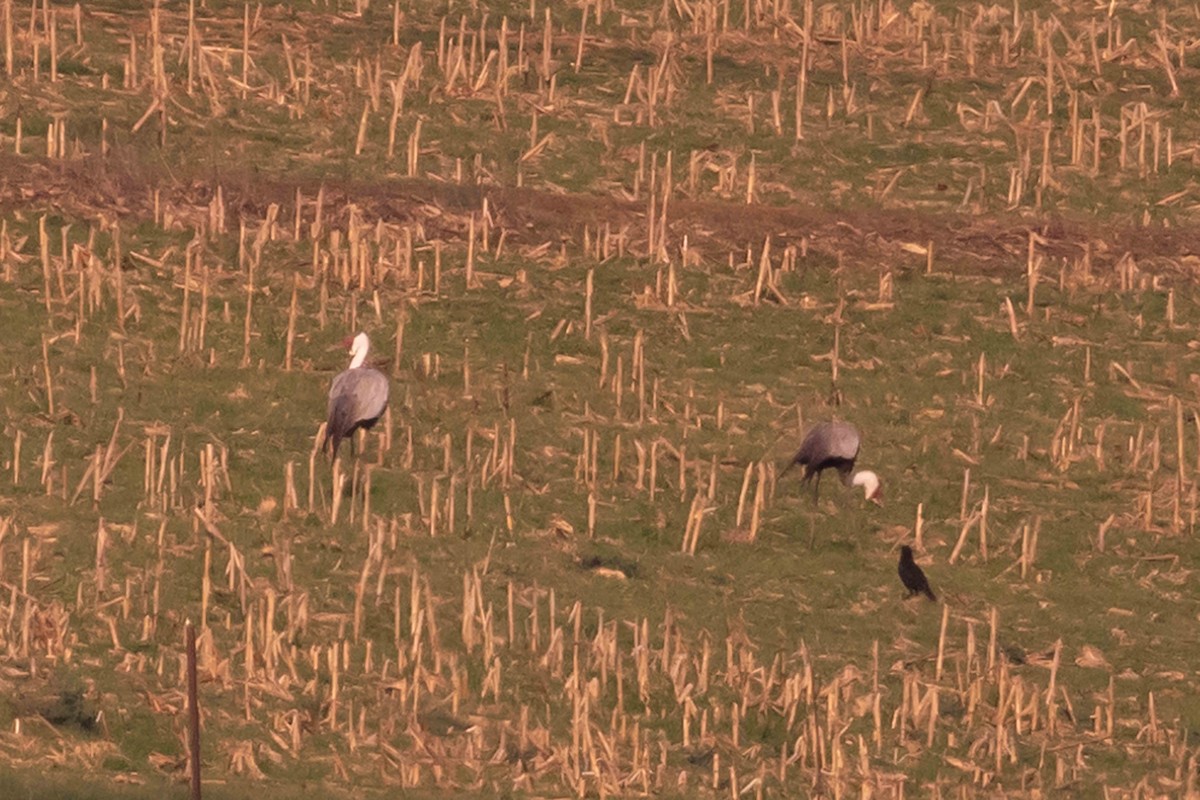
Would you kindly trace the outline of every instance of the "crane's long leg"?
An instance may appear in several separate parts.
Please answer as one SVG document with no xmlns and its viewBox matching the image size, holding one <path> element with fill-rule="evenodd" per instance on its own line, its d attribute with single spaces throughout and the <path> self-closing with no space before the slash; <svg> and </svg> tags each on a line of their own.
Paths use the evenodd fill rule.
<svg viewBox="0 0 1200 800">
<path fill-rule="evenodd" d="M 821 472 L 817 471 L 815 475 L 815 480 L 813 484 L 813 499 L 814 505 L 818 502 L 819 498 L 819 485 L 821 477 Z"/>
<path fill-rule="evenodd" d="M 356 449 L 354 473 L 355 481 L 354 489 L 355 495 L 365 490 L 365 483 L 363 482 L 361 474 L 367 450 L 367 441 L 368 433 L 366 428 L 360 427 L 354 433 L 355 443 L 362 445 Z"/>
</svg>

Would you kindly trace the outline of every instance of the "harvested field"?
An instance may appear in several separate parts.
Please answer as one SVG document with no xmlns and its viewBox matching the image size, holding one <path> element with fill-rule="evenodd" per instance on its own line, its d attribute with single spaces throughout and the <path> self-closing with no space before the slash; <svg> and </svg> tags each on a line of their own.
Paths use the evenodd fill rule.
<svg viewBox="0 0 1200 800">
<path fill-rule="evenodd" d="M 5 52 L 0 108 L 0 748 L 0 772 L 22 797 L 185 797 L 198 766 L 205 797 L 543 796 L 784 797 L 1200 797 L 1193 727 L 1200 724 L 1196 529 L 1200 442 L 1197 48 L 1200 12 L 1170 4 L 590 0 L 572 4 L 353 2 L 0 3 Z M 387 414 L 333 462 L 320 449 L 329 383 L 349 362 L 342 340 L 361 330 L 392 387 Z M 810 425 L 836 417 L 862 431 L 858 465 L 882 476 L 884 506 L 826 476 L 817 502 L 787 465 Z M 906 598 L 896 570 L 901 545 L 911 545 L 938 598 Z M 194 631 L 199 737 L 190 732 L 188 626 Z"/>
</svg>

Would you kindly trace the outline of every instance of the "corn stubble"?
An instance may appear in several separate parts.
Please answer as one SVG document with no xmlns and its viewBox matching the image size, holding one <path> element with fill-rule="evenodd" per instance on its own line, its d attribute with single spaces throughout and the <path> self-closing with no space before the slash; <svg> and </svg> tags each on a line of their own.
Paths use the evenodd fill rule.
<svg viewBox="0 0 1200 800">
<path fill-rule="evenodd" d="M 33 687 L 63 674 L 82 677 L 110 720 L 130 707 L 154 720 L 150 757 L 123 770 L 278 780 L 312 769 L 331 785 L 588 795 L 903 796 L 925 784 L 963 797 L 1083 789 L 1115 796 L 1196 792 L 1196 759 L 1180 688 L 1196 689 L 1170 652 L 1162 669 L 1123 648 L 1128 617 L 1169 611 L 1092 604 L 1111 623 L 1114 668 L 1086 632 L 1042 621 L 1017 592 L 1039 597 L 1092 562 L 1176 602 L 1195 530 L 1200 421 L 1193 397 L 1149 350 L 1183 354 L 1195 287 L 1177 280 L 1179 262 L 1030 227 L 1000 243 L 1009 272 L 976 274 L 957 239 L 905 231 L 886 244 L 888 264 L 866 264 L 860 230 L 716 230 L 697 223 L 706 202 L 733 214 L 807 196 L 788 185 L 784 155 L 843 136 L 874 143 L 924 136 L 990 141 L 991 160 L 954 173 L 957 209 L 1036 214 L 1117 182 L 1150 223 L 1191 202 L 1174 173 L 1196 159 L 1195 130 L 1175 112 L 1196 20 L 1046 12 L 1019 4 L 945 16 L 929 6 L 700 2 L 627 9 L 607 1 L 432 16 L 403 3 L 305 7 L 292 22 L 275 6 L 104 11 L 3 1 L 4 73 L 25 100 L 0 141 L 18 160 L 36 152 L 43 166 L 104 162 L 130 143 L 188 150 L 199 127 L 260 115 L 306 132 L 319 114 L 345 119 L 340 136 L 301 145 L 364 176 L 382 170 L 417 197 L 392 206 L 365 182 L 296 183 L 270 201 L 218 180 L 199 196 L 173 185 L 148 188 L 117 213 L 87 198 L 7 214 L 0 229 L 1 284 L 28 325 L 16 325 L 0 446 L 0 544 L 0 656 L 7 680 Z M 812 509 L 776 476 L 780 441 L 798 440 L 806 419 L 857 415 L 898 491 L 887 515 L 867 516 L 847 492 Z M 328 463 L 316 428 L 335 358 L 322 348 L 358 328 L 393 332 L 394 406 L 351 456 Z M 555 175 L 582 138 L 602 141 L 611 202 L 568 231 L 524 225 L 503 185 L 562 197 Z M 85 769 L 136 748 L 106 723 L 97 737 L 41 729 L 16 712 L 1 737 L 14 767 Z M 778 329 L 804 317 L 804 338 L 772 340 L 785 382 L 725 361 L 721 324 Z M 910 537 L 938 566 L 941 615 L 901 604 L 887 548 Z M 728 129 L 709 146 L 674 152 L 658 134 L 686 124 L 686 95 L 703 85 Z M 871 203 L 916 206 L 935 167 L 916 162 L 861 176 Z M 1054 372 L 1056 419 L 1026 413 L 1012 373 L 1038 357 Z M 333 57 L 321 27 L 364 22 L 386 18 L 387 42 Z M 892 358 L 929 382 L 902 413 L 919 438 L 910 442 L 872 415 L 897 413 Z M 910 295 L 965 292 L 972 335 L 923 317 Z M 451 135 L 469 110 L 510 143 L 506 157 L 467 151 Z M 1076 331 L 1080 298 L 1122 306 L 1118 341 Z M 889 63 L 937 77 L 887 100 L 866 83 Z M 1063 546 L 1063 505 L 1101 497 L 1081 546 Z M 1114 62 L 1165 88 L 1160 98 L 1128 99 L 1108 84 Z M 821 549 L 847 542 L 868 555 L 837 585 Z M 865 628 L 857 638 L 822 630 L 823 591 L 848 598 L 829 626 Z M 1005 90 L 942 98 L 961 79 L 1001 75 Z M 493 311 L 507 341 L 455 314 L 460 304 Z M 784 557 L 799 570 L 782 582 L 754 564 Z M 924 341 L 916 354 L 888 345 L 897 330 Z M 610 52 L 622 40 L 645 56 L 628 65 Z M 123 99 L 98 111 L 82 99 L 96 91 Z M 931 473 L 905 479 L 906 458 Z M 766 82 L 740 74 L 747 57 Z M 142 395 L 171 390 L 171 407 Z"/>
</svg>

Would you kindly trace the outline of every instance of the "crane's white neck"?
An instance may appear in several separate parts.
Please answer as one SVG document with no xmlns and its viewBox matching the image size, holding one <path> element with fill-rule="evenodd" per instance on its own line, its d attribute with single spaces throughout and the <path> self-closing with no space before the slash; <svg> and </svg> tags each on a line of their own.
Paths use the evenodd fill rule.
<svg viewBox="0 0 1200 800">
<path fill-rule="evenodd" d="M 366 334 L 361 332 L 354 337 L 350 352 L 352 357 L 350 368 L 352 369 L 360 367 L 364 362 L 369 349 L 369 340 Z"/>
<path fill-rule="evenodd" d="M 866 470 L 855 473 L 851 482 L 852 486 L 863 486 L 865 498 L 877 503 L 881 503 L 882 497 L 881 484 L 877 475 L 873 471 Z"/>
</svg>

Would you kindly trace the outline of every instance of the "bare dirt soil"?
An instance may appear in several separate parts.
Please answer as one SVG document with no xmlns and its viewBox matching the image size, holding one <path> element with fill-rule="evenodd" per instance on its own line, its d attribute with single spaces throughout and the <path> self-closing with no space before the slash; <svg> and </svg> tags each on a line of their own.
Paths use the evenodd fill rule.
<svg viewBox="0 0 1200 800">
<path fill-rule="evenodd" d="M 285 209 L 294 204 L 297 191 L 310 200 L 323 190 L 326 212 L 337 215 L 353 204 L 364 218 L 398 224 L 421 222 L 430 237 L 451 240 L 466 237 L 468 215 L 487 199 L 495 217 L 513 242 L 534 246 L 549 242 L 582 243 L 585 226 L 597 230 L 597 220 L 605 220 L 614 231 L 624 228 L 636 239 L 645 235 L 646 203 L 588 193 L 566 193 L 489 185 L 461 185 L 425 179 L 389 178 L 372 181 L 295 179 L 237 169 L 215 177 L 163 172 L 129 160 L 89 157 L 72 161 L 35 160 L 0 155 L 0 212 L 13 213 L 30 206 L 59 208 L 64 217 L 125 218 L 137 221 L 153 219 L 156 188 L 160 207 L 172 210 L 178 220 L 202 221 L 219 187 L 225 206 L 251 218 L 263 216 L 271 202 Z M 676 242 L 686 233 L 693 247 L 719 254 L 762 243 L 767 237 L 780 244 L 807 242 L 808 247 L 832 256 L 843 255 L 854 263 L 925 266 L 918 249 L 932 242 L 938 265 L 962 273 L 1005 274 L 1023 266 L 1031 232 L 1037 235 L 1039 252 L 1069 264 L 1089 260 L 1093 270 L 1102 273 L 1136 252 L 1139 268 L 1180 279 L 1194 279 L 1200 266 L 1200 229 L 1103 224 L 1092 217 L 1006 213 L 982 215 L 938 213 L 921 209 L 873 208 L 827 209 L 796 204 L 783 206 L 682 199 L 671 202 L 667 221 Z"/>
</svg>

